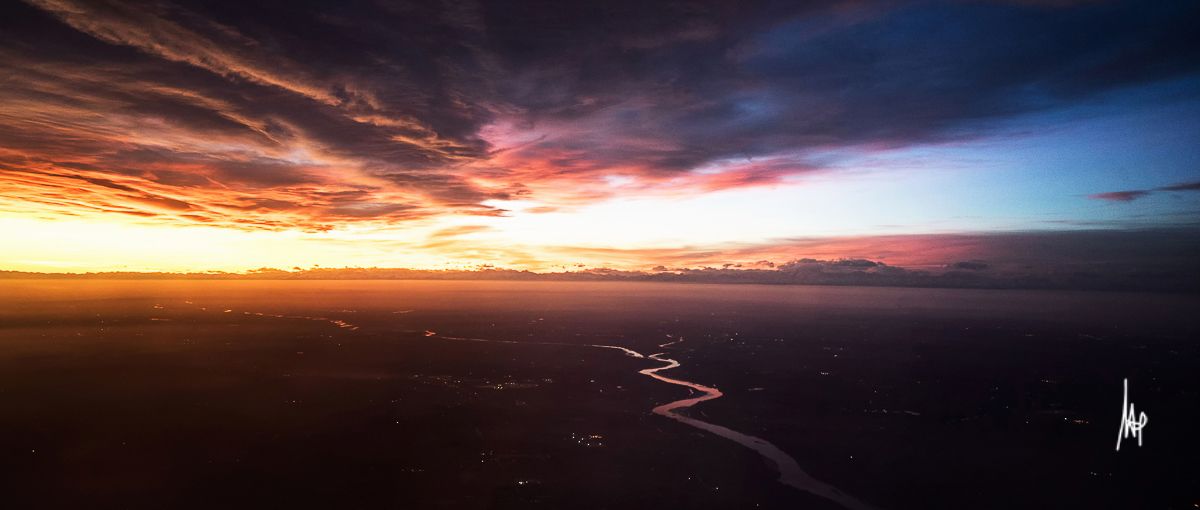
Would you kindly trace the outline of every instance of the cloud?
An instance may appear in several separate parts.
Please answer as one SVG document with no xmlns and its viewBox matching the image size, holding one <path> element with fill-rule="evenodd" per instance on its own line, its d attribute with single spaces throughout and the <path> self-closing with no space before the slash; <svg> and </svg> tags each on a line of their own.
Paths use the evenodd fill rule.
<svg viewBox="0 0 1200 510">
<path fill-rule="evenodd" d="M 919 5 L 895 9 L 871 8 L 839 23 L 834 10 L 818 8 L 769 21 L 733 17 L 721 26 L 721 35 L 632 54 L 602 37 L 584 37 L 588 59 L 573 65 L 559 65 L 580 49 L 572 44 L 538 50 L 544 59 L 517 58 L 520 70 L 506 90 L 511 102 L 522 107 L 510 122 L 528 136 L 503 135 L 519 148 L 511 156 L 531 166 L 550 161 L 542 175 L 585 174 L 615 168 L 653 178 L 669 175 L 689 176 L 708 163 L 738 157 L 748 160 L 784 155 L 801 159 L 827 147 L 899 147 L 956 140 L 986 132 L 988 123 L 1022 114 L 1062 107 L 1117 88 L 1196 72 L 1197 50 L 1182 19 L 1195 19 L 1195 7 L 1174 4 L 1162 12 L 1151 12 L 1131 4 L 1086 5 L 1050 10 L 1035 7 L 979 3 L 966 5 Z M 519 42 L 547 36 L 535 30 L 512 35 Z M 576 27 L 572 19 L 553 18 L 556 26 Z"/>
<path fill-rule="evenodd" d="M 998 120 L 1069 107 L 1113 91 L 1197 75 L 1200 52 L 1193 30 L 1200 8 L 1186 1 L 1160 4 L 1054 2 L 1054 8 L 1017 2 L 903 5 L 832 1 L 734 5 L 722 2 L 355 2 L 330 10 L 314 4 L 104 1 L 31 0 L 0 7 L 0 65 L 7 77 L 0 96 L 0 208 L 52 214 L 137 213 L 161 223 L 201 223 L 232 228 L 323 230 L 361 224 L 398 225 L 439 217 L 505 215 L 493 201 L 525 199 L 545 211 L 564 210 L 619 196 L 688 195 L 734 188 L 782 185 L 816 172 L 837 172 L 831 152 L 851 154 L 986 136 Z M 1094 195 L 1107 200 L 1137 199 L 1132 191 Z M 613 175 L 628 181 L 613 187 Z"/>
<path fill-rule="evenodd" d="M 1089 195 L 1089 198 L 1108 201 L 1119 202 L 1130 202 L 1148 195 L 1152 192 L 1151 191 L 1143 190 L 1129 190 L 1123 191 L 1107 192 Z"/>
<path fill-rule="evenodd" d="M 1177 184 L 1163 187 L 1157 189 L 1164 191 L 1200 191 L 1200 181 L 1196 182 L 1193 182 Z"/>
<path fill-rule="evenodd" d="M 1150 195 L 1157 192 L 1192 191 L 1200 191 L 1200 182 L 1188 182 L 1151 189 L 1145 190 L 1134 190 L 1107 192 L 1089 195 L 1088 198 L 1117 202 L 1130 202 Z"/>
<path fill-rule="evenodd" d="M 949 265 L 948 268 L 956 270 L 979 271 L 985 270 L 989 268 L 989 264 L 982 261 L 974 260 L 972 261 L 963 261 L 955 262 Z"/>
<path fill-rule="evenodd" d="M 430 238 L 454 238 L 470 234 L 491 230 L 491 227 L 480 225 L 463 225 L 459 226 L 441 229 L 429 235 Z"/>
</svg>

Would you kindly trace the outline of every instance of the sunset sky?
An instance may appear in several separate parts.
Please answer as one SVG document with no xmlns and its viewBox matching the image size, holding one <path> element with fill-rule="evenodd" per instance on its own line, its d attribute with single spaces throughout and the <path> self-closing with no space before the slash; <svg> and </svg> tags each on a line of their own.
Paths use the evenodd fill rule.
<svg viewBox="0 0 1200 510">
<path fill-rule="evenodd" d="M 865 258 L 918 268 L 1014 253 L 1031 235 L 1068 245 L 1078 232 L 1192 232 L 1200 218 L 1200 2 L 785 2 L 754 5 L 730 2 L 124 2 L 33 0 L 0 8 L 0 269 L 44 272 L 244 270 L 267 266 L 470 268 L 484 264 L 545 271 L 585 267 L 632 269 L 783 262 L 798 258 Z"/>
</svg>

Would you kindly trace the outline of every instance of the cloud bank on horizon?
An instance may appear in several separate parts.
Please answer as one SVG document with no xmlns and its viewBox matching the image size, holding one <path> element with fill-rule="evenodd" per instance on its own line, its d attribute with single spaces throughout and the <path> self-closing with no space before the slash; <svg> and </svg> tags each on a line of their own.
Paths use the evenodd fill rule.
<svg viewBox="0 0 1200 510">
<path fill-rule="evenodd" d="M 536 268 L 582 263 L 638 268 L 703 260 L 694 253 L 720 253 L 734 263 L 767 253 L 780 262 L 812 254 L 788 239 L 816 236 L 887 236 L 971 231 L 1188 226 L 1200 219 L 1200 162 L 1194 149 L 1200 142 L 1200 6 L 1193 2 L 977 2 L 959 3 L 767 2 L 735 6 L 727 2 L 341 2 L 151 2 L 31 0 L 0 7 L 0 216 L 16 232 L 52 232 L 77 251 L 96 241 L 76 232 L 112 224 L 114 235 L 142 237 L 129 248 L 165 256 L 161 231 L 202 226 L 245 234 L 198 236 L 231 252 L 254 249 L 273 253 L 244 264 L 290 265 L 298 250 L 329 263 L 428 266 L 441 259 Z M 0 261 L 20 269 L 73 266 L 48 239 Z M 915 265 L 941 263 L 927 255 L 943 236 L 899 256 Z M 133 258 L 73 267 L 107 269 L 147 264 Z M 206 255 L 164 269 L 202 269 Z"/>
</svg>

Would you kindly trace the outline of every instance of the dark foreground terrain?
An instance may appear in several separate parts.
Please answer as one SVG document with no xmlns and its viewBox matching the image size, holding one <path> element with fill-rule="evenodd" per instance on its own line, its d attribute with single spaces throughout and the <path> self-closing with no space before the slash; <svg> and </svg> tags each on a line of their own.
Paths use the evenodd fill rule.
<svg viewBox="0 0 1200 510">
<path fill-rule="evenodd" d="M 372 281 L 11 281 L 0 282 L 0 488 L 6 508 L 834 508 L 836 503 L 775 482 L 775 468 L 751 449 L 650 412 L 655 405 L 695 395 L 637 372 L 663 363 L 591 344 L 625 347 L 646 355 L 661 352 L 683 365 L 661 374 L 719 388 L 725 396 L 682 411 L 689 416 L 765 439 L 791 456 L 810 475 L 878 508 L 1195 508 L 1200 498 L 1200 300 L 1190 296 L 1051 292 L 635 283 Z M 1130 400 L 1149 417 L 1142 448 L 1129 439 L 1115 452 L 1124 377 L 1130 380 Z"/>
</svg>

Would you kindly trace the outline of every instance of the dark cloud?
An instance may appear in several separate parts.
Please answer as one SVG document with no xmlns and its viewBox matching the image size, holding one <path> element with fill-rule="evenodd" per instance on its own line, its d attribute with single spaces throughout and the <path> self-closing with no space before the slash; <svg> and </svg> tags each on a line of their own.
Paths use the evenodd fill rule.
<svg viewBox="0 0 1200 510">
<path fill-rule="evenodd" d="M 68 177 L 75 178 L 100 186 L 123 191 L 136 192 L 134 188 L 119 184 L 107 179 L 76 176 L 66 176 Z"/>
<path fill-rule="evenodd" d="M 1167 2 L 1150 8 L 1138 3 L 1087 5 L 1058 9 L 985 3 L 862 9 L 847 21 L 842 10 L 815 9 L 762 19 L 698 8 L 689 12 L 720 28 L 712 35 L 634 51 L 617 43 L 625 29 L 590 23 L 576 42 L 542 48 L 516 59 L 521 69 L 505 98 L 525 108 L 525 120 L 545 126 L 550 138 L 523 150 L 532 159 L 552 159 L 556 166 L 582 172 L 638 160 L 650 171 L 680 172 L 723 158 L 745 158 L 847 145 L 900 146 L 978 135 L 986 123 L 1024 113 L 1062 107 L 1116 88 L 1193 74 L 1200 68 L 1200 43 L 1191 27 L 1200 16 L 1200 7 L 1187 2 Z M 536 30 L 513 36 L 515 48 L 528 48 L 555 35 Z M 575 28 L 555 15 L 546 26 Z M 683 14 L 673 17 L 686 27 L 689 18 Z M 527 14 L 515 8 L 506 20 Z"/>
<path fill-rule="evenodd" d="M 970 261 L 960 261 L 948 265 L 948 268 L 955 270 L 980 271 L 988 269 L 990 265 L 985 262 L 976 260 Z"/>
<path fill-rule="evenodd" d="M 1189 183 L 1184 183 L 1162 187 L 1158 190 L 1169 191 L 1200 191 L 1200 182 L 1191 182 Z"/>
<path fill-rule="evenodd" d="M 1118 202 L 1130 202 L 1150 195 L 1159 192 L 1196 191 L 1200 191 L 1200 182 L 1191 182 L 1187 183 L 1183 183 L 1145 190 L 1131 190 L 1100 193 L 1089 195 L 1089 198 Z"/>
<path fill-rule="evenodd" d="M 506 199 L 511 197 L 508 193 L 501 191 L 489 191 L 481 189 L 461 177 L 446 174 L 424 173 L 390 173 L 381 175 L 381 177 L 405 189 L 410 189 L 425 194 L 440 204 L 464 206 L 478 205 L 480 202 L 491 199 Z"/>
<path fill-rule="evenodd" d="M 1200 5 L 1193 2 L 1000 3 L 910 4 L 843 2 L 497 2 L 342 2 L 335 8 L 324 2 L 109 1 L 31 0 L 0 6 L 0 66 L 5 72 L 0 121 L 0 164 L 6 169 L 54 168 L 88 171 L 87 183 L 120 191 L 179 196 L 147 205 L 247 204 L 240 190 L 271 194 L 263 198 L 306 207 L 252 207 L 265 217 L 243 218 L 250 225 L 308 225 L 355 218 L 409 219 L 437 214 L 504 214 L 480 203 L 526 195 L 540 181 L 579 180 L 559 187 L 582 202 L 609 197 L 584 184 L 613 172 L 649 179 L 689 178 L 702 190 L 775 184 L 789 175 L 826 168 L 818 152 L 851 146 L 898 147 L 981 135 L 994 120 L 1068 106 L 1116 89 L 1194 76 L 1200 68 Z M 330 185 L 369 191 L 354 204 L 329 204 L 314 192 Z M 1145 192 L 1131 191 L 1094 195 L 1107 200 L 1133 200 Z M 722 172 L 694 171 L 721 164 Z"/>
<path fill-rule="evenodd" d="M 1151 191 L 1143 190 L 1129 190 L 1123 191 L 1107 192 L 1089 195 L 1089 198 L 1108 201 L 1119 202 L 1130 202 L 1148 195 L 1152 192 Z"/>
</svg>

